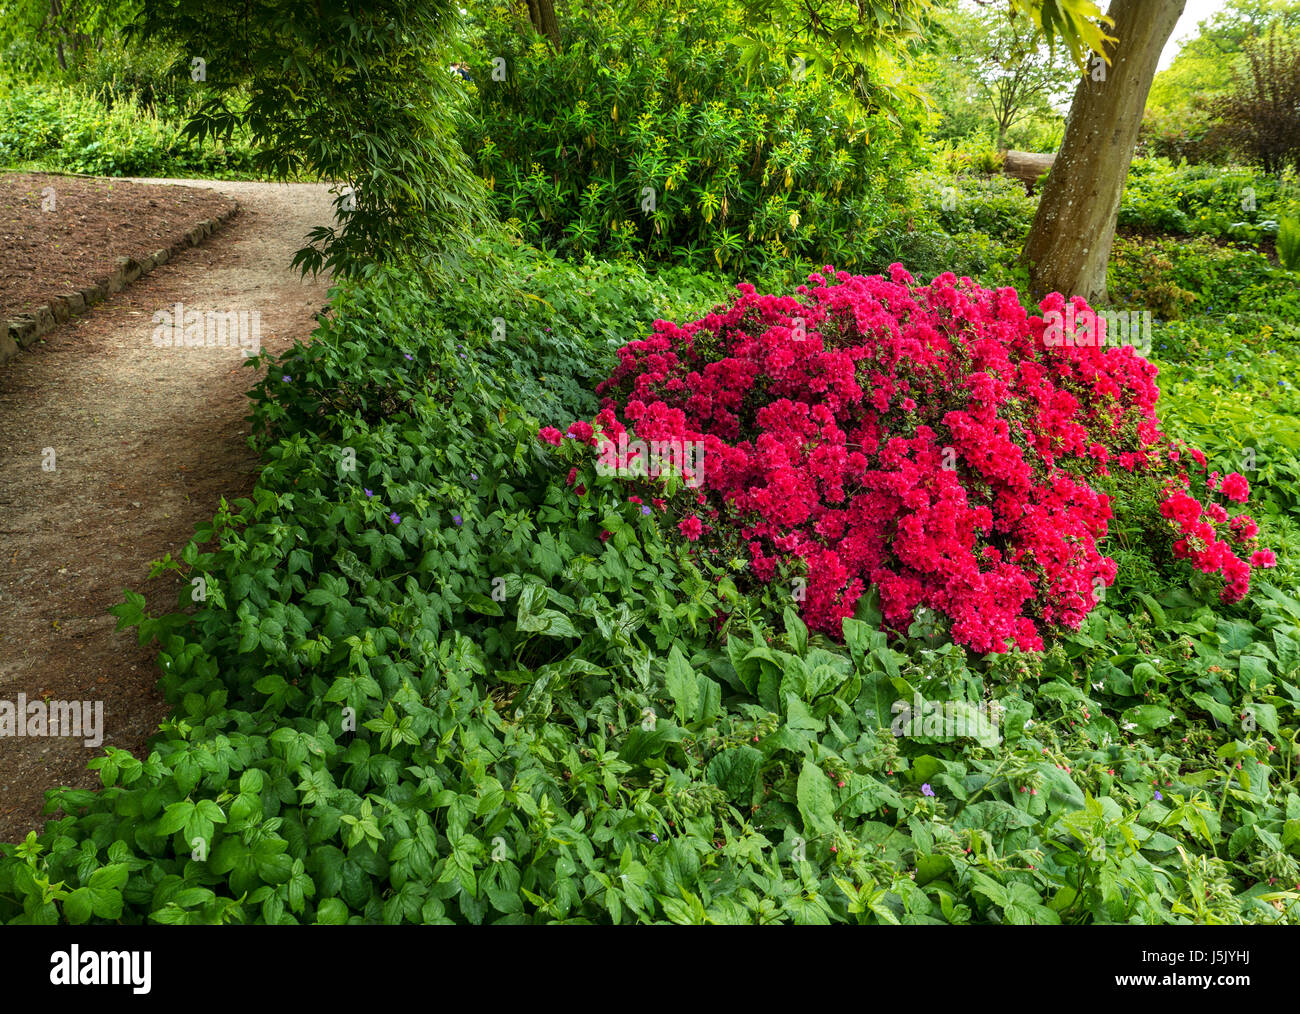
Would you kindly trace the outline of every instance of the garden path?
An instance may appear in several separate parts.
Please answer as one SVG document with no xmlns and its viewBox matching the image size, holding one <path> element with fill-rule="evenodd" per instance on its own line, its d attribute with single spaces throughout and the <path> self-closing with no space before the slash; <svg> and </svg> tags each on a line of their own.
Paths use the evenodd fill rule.
<svg viewBox="0 0 1300 1014">
<path fill-rule="evenodd" d="M 237 199 L 241 212 L 200 246 L 185 250 L 131 285 L 47 334 L 40 343 L 0 369 L 0 700 L 103 701 L 103 746 L 91 748 L 73 737 L 0 738 L 0 841 L 14 841 L 40 826 L 44 790 L 60 785 L 93 787 L 98 780 L 84 765 L 107 745 L 141 753 L 168 708 L 155 688 L 154 650 L 138 647 L 133 631 L 117 632 L 108 608 L 121 600 L 123 588 L 144 589 L 153 614 L 175 608 L 178 581 L 146 582 L 149 562 L 181 549 L 199 522 L 210 519 L 222 496 L 231 499 L 251 491 L 258 461 L 249 448 L 246 390 L 255 380 L 238 347 L 155 347 L 153 314 L 182 302 L 187 309 L 260 314 L 260 346 L 277 353 L 310 333 L 327 298 L 327 278 L 302 279 L 289 264 L 311 228 L 332 221 L 331 198 L 325 185 L 216 181 L 140 179 L 144 182 L 210 187 Z M 54 447 L 53 471 L 44 451 Z"/>
</svg>

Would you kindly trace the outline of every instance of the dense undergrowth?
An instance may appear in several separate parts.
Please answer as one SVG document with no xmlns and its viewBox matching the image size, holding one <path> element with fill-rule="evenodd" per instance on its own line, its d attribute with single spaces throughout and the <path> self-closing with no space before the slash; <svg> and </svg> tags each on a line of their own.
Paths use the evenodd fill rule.
<svg viewBox="0 0 1300 1014">
<path fill-rule="evenodd" d="M 701 558 L 654 511 L 629 501 L 627 480 L 593 473 L 572 486 L 536 430 L 594 408 L 588 380 L 612 368 L 614 344 L 647 334 L 656 315 L 697 316 L 725 297 L 719 286 L 604 265 L 569 266 L 528 250 L 471 251 L 434 287 L 394 271 L 341 290 L 315 338 L 270 364 L 254 392 L 255 434 L 266 465 L 252 498 L 225 505 L 176 559 L 159 562 L 158 578 L 178 583 L 181 611 L 154 618 L 133 592 L 116 612 L 147 642 L 157 638 L 163 687 L 174 709 L 143 762 L 115 749 L 94 762 L 105 788 L 51 793 L 52 823 L 0 859 L 0 916 L 7 921 L 312 922 L 376 921 L 1051 922 L 1289 922 L 1300 909 L 1300 801 L 1295 712 L 1300 699 L 1300 601 L 1285 591 L 1296 572 L 1266 508 L 1260 518 L 1282 557 L 1274 585 L 1258 580 L 1246 601 L 1225 607 L 1207 587 L 1153 587 L 1126 570 L 1077 632 L 1053 639 L 1042 653 L 975 656 L 917 624 L 906 638 L 881 634 L 875 601 L 843 625 L 841 642 L 810 632 L 785 594 L 743 587 L 735 567 Z M 1234 450 L 1207 438 L 1211 458 Z"/>
<path fill-rule="evenodd" d="M 216 178 L 254 177 L 251 140 L 244 136 L 228 143 L 202 147 L 183 136 L 184 110 L 159 99 L 148 103 L 137 93 L 116 94 L 110 84 L 33 82 L 0 77 L 0 166 L 28 171 L 70 172 L 104 176 L 166 176 Z"/>
</svg>

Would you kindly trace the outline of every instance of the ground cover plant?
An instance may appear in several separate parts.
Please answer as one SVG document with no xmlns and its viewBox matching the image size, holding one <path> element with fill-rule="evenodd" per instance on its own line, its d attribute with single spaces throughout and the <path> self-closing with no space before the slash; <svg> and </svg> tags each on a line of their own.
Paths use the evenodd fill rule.
<svg viewBox="0 0 1300 1014">
<path fill-rule="evenodd" d="M 581 440 L 538 441 L 543 421 L 509 397 L 522 377 L 550 367 L 504 355 L 486 314 L 516 285 L 520 307 L 583 287 L 578 271 L 530 253 L 485 252 L 456 268 L 483 285 L 423 289 L 412 275 L 344 287 L 314 341 L 267 365 L 254 410 L 267 467 L 252 498 L 223 507 L 177 559 L 159 561 L 160 580 L 178 580 L 181 612 L 149 617 L 133 593 L 117 612 L 146 639 L 158 639 L 163 684 L 176 710 L 143 761 L 114 750 L 95 763 L 105 788 L 52 793 L 50 806 L 67 812 L 0 860 L 0 914 L 13 921 L 299 922 L 400 921 L 954 922 L 1283 921 L 1297 903 L 1296 681 L 1300 674 L 1300 601 L 1262 580 L 1235 606 L 1180 584 L 1156 593 L 1121 583 L 1044 652 L 981 655 L 922 628 L 882 633 L 880 604 L 870 601 L 831 638 L 808 627 L 787 589 L 748 584 L 732 562 L 705 555 L 656 504 L 634 502 L 643 480 L 598 472 Z M 896 701 L 999 717 L 953 738 L 921 708 L 903 737 Z M 618 327 L 650 332 L 654 308 L 609 295 L 652 282 L 625 268 L 620 284 L 603 290 Z M 577 415 L 591 406 L 579 397 L 533 404 Z M 593 362 L 612 362 L 604 343 L 588 342 Z M 519 262 L 497 290 L 501 257 Z"/>
</svg>

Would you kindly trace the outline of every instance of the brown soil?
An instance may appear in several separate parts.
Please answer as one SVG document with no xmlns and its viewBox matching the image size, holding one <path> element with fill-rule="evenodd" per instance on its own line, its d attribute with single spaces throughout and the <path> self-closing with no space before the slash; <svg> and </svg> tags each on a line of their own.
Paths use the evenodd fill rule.
<svg viewBox="0 0 1300 1014">
<path fill-rule="evenodd" d="M 173 243 L 202 221 L 231 209 L 234 201 L 211 190 L 49 174 L 15 173 L 0 177 L 0 321 L 29 312 L 58 294 L 81 289 L 110 274 L 117 257 L 128 256 L 140 260 Z"/>
<path fill-rule="evenodd" d="M 152 614 L 175 610 L 178 584 L 147 580 L 150 561 L 177 554 L 200 521 L 210 519 L 220 499 L 248 495 L 258 462 L 247 446 L 247 389 L 255 379 L 237 347 L 155 347 L 152 314 L 179 302 L 198 310 L 261 312 L 261 347 L 277 353 L 311 332 L 327 297 L 327 279 L 301 280 L 288 264 L 312 227 L 331 222 L 330 197 L 324 185 L 180 181 L 189 199 L 210 202 L 236 197 L 242 212 L 201 246 L 185 250 L 126 289 L 57 328 L 0 370 L 0 702 L 38 699 L 103 701 L 105 745 L 93 749 L 70 737 L 0 738 L 0 841 L 13 841 L 42 826 L 43 792 L 60 784 L 94 788 L 98 777 L 84 766 L 109 745 L 140 755 L 167 709 L 156 689 L 155 649 L 139 646 L 133 631 L 117 632 L 107 609 L 121 601 L 124 587 L 144 591 Z M 55 448 L 55 470 L 43 471 L 43 448 Z M 113 193 L 137 195 L 139 190 L 112 180 Z M 170 187 L 154 186 L 143 192 L 171 196 Z M 87 263 L 71 253 L 66 264 Z"/>
</svg>

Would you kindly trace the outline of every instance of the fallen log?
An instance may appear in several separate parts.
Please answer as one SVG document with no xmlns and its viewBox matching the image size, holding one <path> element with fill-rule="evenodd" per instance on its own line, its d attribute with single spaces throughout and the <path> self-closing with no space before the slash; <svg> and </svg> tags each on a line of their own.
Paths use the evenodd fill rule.
<svg viewBox="0 0 1300 1014">
<path fill-rule="evenodd" d="M 1056 158 L 1056 153 L 1037 153 L 1009 150 L 1004 153 L 1003 172 L 1019 180 L 1025 185 L 1027 193 L 1032 194 L 1038 178 L 1052 167 Z"/>
</svg>

